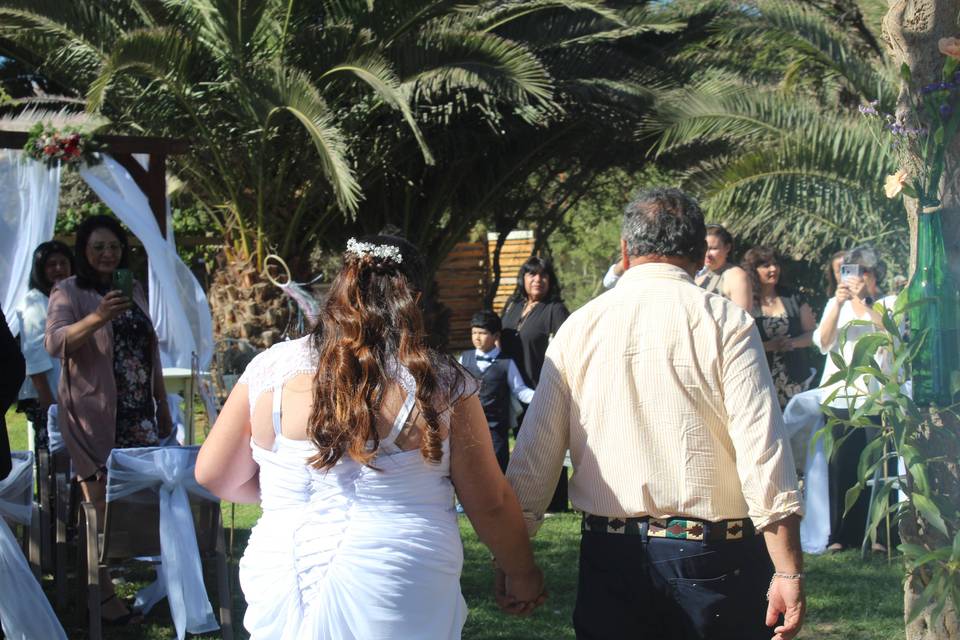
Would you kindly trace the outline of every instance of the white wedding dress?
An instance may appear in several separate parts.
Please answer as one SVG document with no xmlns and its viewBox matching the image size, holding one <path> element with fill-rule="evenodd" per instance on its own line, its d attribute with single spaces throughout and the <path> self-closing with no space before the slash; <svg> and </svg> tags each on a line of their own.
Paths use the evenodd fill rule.
<svg viewBox="0 0 960 640">
<path fill-rule="evenodd" d="M 331 469 L 322 472 L 305 464 L 315 451 L 311 442 L 285 438 L 280 432 L 280 390 L 285 382 L 296 375 L 316 372 L 316 362 L 309 337 L 274 346 L 252 361 L 238 383 L 248 384 L 251 411 L 261 393 L 273 390 L 273 422 L 276 439 L 271 450 L 251 442 L 253 457 L 260 466 L 262 516 L 253 529 L 240 565 L 240 583 L 248 604 L 244 624 L 253 640 L 311 640 L 444 639 L 459 638 L 468 611 L 459 584 L 463 557 L 449 472 L 449 441 L 444 441 L 442 462 L 435 464 L 424 461 L 419 450 L 401 451 L 393 444 L 414 406 L 414 380 L 406 370 L 398 367 L 397 378 L 408 395 L 389 435 L 381 440 L 374 471 L 345 456 Z M 449 425 L 449 412 L 440 418 Z"/>
</svg>

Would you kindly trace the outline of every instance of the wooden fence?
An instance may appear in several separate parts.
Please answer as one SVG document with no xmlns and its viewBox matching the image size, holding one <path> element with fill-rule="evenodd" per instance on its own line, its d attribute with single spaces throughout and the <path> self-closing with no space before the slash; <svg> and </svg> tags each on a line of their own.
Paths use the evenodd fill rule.
<svg viewBox="0 0 960 640">
<path fill-rule="evenodd" d="M 441 265 L 436 276 L 439 300 L 451 310 L 450 323 L 449 348 L 456 351 L 470 348 L 470 317 L 483 308 L 483 299 L 492 280 L 492 259 L 496 244 L 496 234 L 489 234 L 486 242 L 465 242 L 457 244 Z M 514 231 L 507 237 L 501 252 L 501 279 L 494 301 L 494 309 L 502 315 L 508 297 L 514 292 L 516 285 L 516 275 L 524 261 L 531 255 L 535 243 L 532 231 Z"/>
</svg>

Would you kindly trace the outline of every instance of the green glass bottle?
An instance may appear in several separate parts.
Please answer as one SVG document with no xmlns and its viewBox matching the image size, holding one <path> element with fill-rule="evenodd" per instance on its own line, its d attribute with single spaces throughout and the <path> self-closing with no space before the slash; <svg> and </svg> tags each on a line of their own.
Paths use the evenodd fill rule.
<svg viewBox="0 0 960 640">
<path fill-rule="evenodd" d="M 925 208 L 918 217 L 917 268 L 907 288 L 907 301 L 912 305 L 908 312 L 912 339 L 926 330 L 925 341 L 912 363 L 913 400 L 920 406 L 946 406 L 952 403 L 951 378 L 960 372 L 960 293 L 949 267 L 943 241 L 941 214 L 939 208 Z"/>
</svg>

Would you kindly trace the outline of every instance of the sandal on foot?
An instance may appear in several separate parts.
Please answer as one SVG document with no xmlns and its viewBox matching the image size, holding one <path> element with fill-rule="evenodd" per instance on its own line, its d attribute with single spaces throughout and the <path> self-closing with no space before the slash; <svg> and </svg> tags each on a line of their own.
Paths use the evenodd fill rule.
<svg viewBox="0 0 960 640">
<path fill-rule="evenodd" d="M 132 624 L 138 624 L 142 622 L 143 616 L 141 612 L 134 609 L 128 609 L 128 613 L 112 618 L 106 618 L 101 616 L 102 623 L 107 626 L 124 626 Z M 118 597 L 115 593 L 101 601 L 101 606 Z"/>
<path fill-rule="evenodd" d="M 839 543 L 833 543 L 826 548 L 826 551 L 831 554 L 834 554 L 845 550 L 847 548 L 843 544 Z"/>
</svg>

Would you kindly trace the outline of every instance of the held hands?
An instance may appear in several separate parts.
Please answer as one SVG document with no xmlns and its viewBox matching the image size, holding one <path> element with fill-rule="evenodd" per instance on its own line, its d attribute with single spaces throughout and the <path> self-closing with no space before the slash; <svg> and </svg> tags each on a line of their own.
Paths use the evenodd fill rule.
<svg viewBox="0 0 960 640">
<path fill-rule="evenodd" d="M 117 317 L 132 307 L 132 301 L 117 290 L 111 290 L 105 294 L 97 308 L 93 313 L 103 324 L 110 322 Z"/>
<path fill-rule="evenodd" d="M 805 596 L 803 590 L 802 580 L 773 577 L 768 593 L 768 606 L 765 623 L 769 627 L 776 624 L 782 613 L 785 623 L 773 629 L 775 634 L 771 640 L 791 640 L 800 632 L 805 612 Z"/>
<path fill-rule="evenodd" d="M 501 568 L 495 567 L 495 599 L 501 611 L 512 615 L 527 616 L 546 601 L 547 593 L 544 587 L 544 578 L 541 570 L 535 566 L 530 572 L 508 576 Z"/>
</svg>

